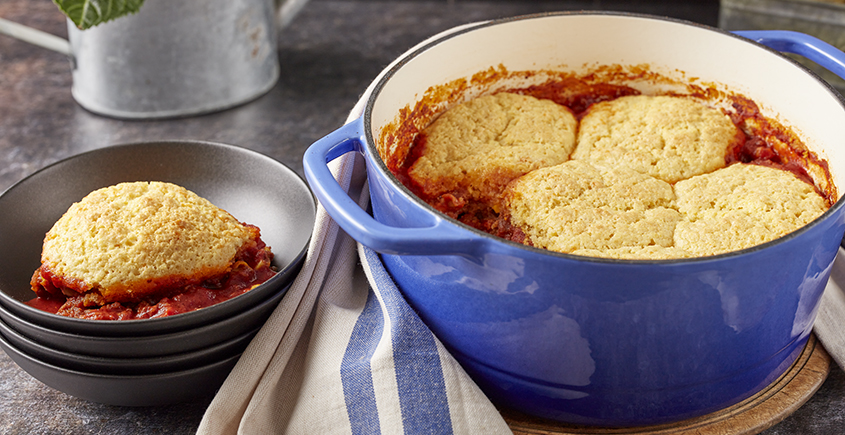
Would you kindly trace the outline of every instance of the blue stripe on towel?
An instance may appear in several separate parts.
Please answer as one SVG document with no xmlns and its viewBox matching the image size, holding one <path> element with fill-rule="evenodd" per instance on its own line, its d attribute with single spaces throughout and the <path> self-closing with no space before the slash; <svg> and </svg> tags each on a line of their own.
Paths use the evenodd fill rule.
<svg viewBox="0 0 845 435">
<path fill-rule="evenodd" d="M 381 433 L 372 377 L 371 364 L 371 359 L 383 333 L 384 321 L 381 307 L 374 293 L 369 290 L 366 304 L 354 327 L 342 361 L 340 373 L 348 415 L 353 435 L 377 434 Z"/>
<path fill-rule="evenodd" d="M 392 324 L 391 334 L 392 338 L 394 363 L 405 434 L 453 434 L 444 378 L 434 336 L 403 298 L 390 277 L 384 269 L 377 254 L 369 249 L 365 249 L 365 259 L 371 266 L 372 277 L 381 294 L 382 300 Z"/>
</svg>

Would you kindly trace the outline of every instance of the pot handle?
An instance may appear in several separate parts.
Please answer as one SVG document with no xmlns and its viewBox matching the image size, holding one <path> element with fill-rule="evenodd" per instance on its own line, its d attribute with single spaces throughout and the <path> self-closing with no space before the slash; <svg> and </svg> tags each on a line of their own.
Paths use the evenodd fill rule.
<svg viewBox="0 0 845 435">
<path fill-rule="evenodd" d="M 469 232 L 432 213 L 432 226 L 418 228 L 405 228 L 389 226 L 377 221 L 354 201 L 335 179 L 328 167 L 327 163 L 350 152 L 357 152 L 363 154 L 363 118 L 358 118 L 315 142 L 306 151 L 303 158 L 303 164 L 305 176 L 315 195 L 331 217 L 355 240 L 380 253 L 396 255 L 459 255 L 475 258 L 484 241 L 483 237 L 474 236 Z"/>
<path fill-rule="evenodd" d="M 823 67 L 841 78 L 845 79 L 845 53 L 834 46 L 815 37 L 800 32 L 779 30 L 764 30 L 760 31 L 740 31 L 732 32 L 738 35 L 755 41 L 775 50 L 800 55 Z"/>
</svg>

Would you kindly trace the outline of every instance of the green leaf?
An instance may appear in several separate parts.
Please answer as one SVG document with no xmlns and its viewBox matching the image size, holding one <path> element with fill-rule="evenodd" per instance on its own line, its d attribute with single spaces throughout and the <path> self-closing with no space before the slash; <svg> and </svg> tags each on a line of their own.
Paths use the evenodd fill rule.
<svg viewBox="0 0 845 435">
<path fill-rule="evenodd" d="M 52 0 L 59 8 L 79 29 L 84 30 L 125 15 L 137 13 L 145 0 Z"/>
</svg>

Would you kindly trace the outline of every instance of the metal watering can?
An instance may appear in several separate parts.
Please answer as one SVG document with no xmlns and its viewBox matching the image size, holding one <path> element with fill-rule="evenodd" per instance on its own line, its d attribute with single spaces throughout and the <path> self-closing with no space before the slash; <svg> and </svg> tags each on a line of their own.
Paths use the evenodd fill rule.
<svg viewBox="0 0 845 435">
<path fill-rule="evenodd" d="M 0 18 L 0 32 L 67 55 L 71 59 L 73 81 L 72 95 L 81 106 L 94 113 L 122 119 L 146 119 L 188 116 L 223 110 L 255 99 L 271 89 L 279 78 L 279 62 L 277 52 L 277 31 L 289 23 L 308 0 L 146 0 L 138 13 L 120 18 L 83 31 L 68 20 L 68 40 Z"/>
</svg>

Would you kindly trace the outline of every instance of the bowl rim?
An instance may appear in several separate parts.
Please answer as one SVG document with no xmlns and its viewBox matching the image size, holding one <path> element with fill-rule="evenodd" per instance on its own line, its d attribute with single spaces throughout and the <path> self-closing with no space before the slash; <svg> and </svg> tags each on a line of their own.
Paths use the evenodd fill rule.
<svg viewBox="0 0 845 435">
<path fill-rule="evenodd" d="M 767 46 L 719 28 L 678 18 L 631 12 L 583 10 L 547 12 L 507 17 L 474 23 L 443 32 L 401 56 L 376 79 L 363 110 L 364 150 L 368 160 L 373 163 L 373 168 L 406 198 L 430 215 L 471 233 L 475 237 L 481 237 L 489 244 L 496 244 L 518 249 L 534 255 L 547 256 L 580 262 L 611 264 L 633 267 L 664 266 L 699 264 L 729 260 L 736 257 L 750 255 L 774 245 L 785 243 L 799 237 L 840 211 L 845 205 L 845 193 L 813 221 L 790 233 L 767 242 L 747 248 L 710 256 L 667 259 L 624 259 L 583 256 L 553 251 L 522 244 L 494 236 L 470 226 L 439 212 L 414 194 L 388 169 L 375 146 L 376 141 L 372 134 L 373 129 L 372 110 L 376 101 L 389 80 L 401 69 L 419 55 L 448 40 L 477 30 L 513 22 L 537 19 L 588 16 L 614 17 L 662 21 L 689 26 L 731 37 L 742 43 L 747 43 L 781 58 L 809 75 L 820 85 L 836 98 L 845 111 L 845 98 L 817 74 L 795 60 Z"/>
<path fill-rule="evenodd" d="M 245 307 L 255 305 L 255 300 L 263 293 L 254 291 L 262 286 L 275 286 L 284 287 L 294 279 L 304 262 L 310 242 L 310 235 L 294 258 L 273 276 L 258 287 L 238 296 L 202 309 L 159 318 L 112 321 L 104 321 L 66 317 L 33 308 L 12 297 L 0 288 L 0 305 L 32 322 L 46 327 L 101 336 L 148 335 L 179 331 L 207 322 L 207 318 L 224 315 L 246 303 Z M 99 154 L 113 152 L 122 152 L 153 147 L 188 147 L 207 150 L 212 149 L 249 156 L 276 167 L 290 179 L 290 185 L 302 190 L 310 200 L 308 205 L 312 211 L 311 227 L 312 231 L 315 223 L 317 207 L 316 199 L 302 176 L 283 163 L 260 152 L 239 146 L 215 142 L 198 140 L 151 140 L 111 145 L 79 153 L 46 165 L 16 182 L 0 194 L 0 200 L 8 193 L 54 167 L 74 161 L 91 158 Z"/>
</svg>

